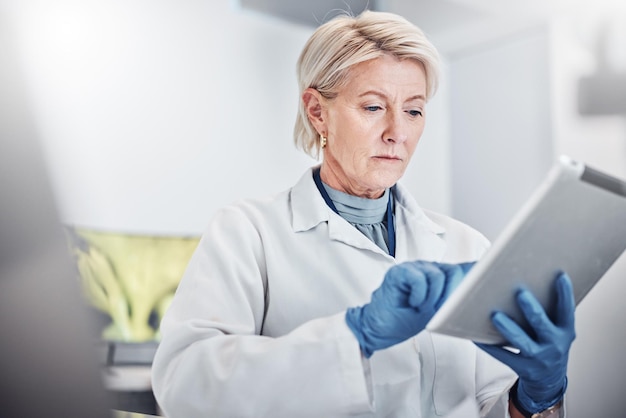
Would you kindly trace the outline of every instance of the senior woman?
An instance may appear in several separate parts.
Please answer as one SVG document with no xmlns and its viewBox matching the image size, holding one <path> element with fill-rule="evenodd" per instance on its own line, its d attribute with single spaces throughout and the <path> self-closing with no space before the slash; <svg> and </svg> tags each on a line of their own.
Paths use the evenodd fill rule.
<svg viewBox="0 0 626 418">
<path fill-rule="evenodd" d="M 472 342 L 429 333 L 423 328 L 467 271 L 489 246 L 487 240 L 475 230 L 446 216 L 421 209 L 401 184 L 396 184 L 406 169 L 424 128 L 426 104 L 437 88 L 438 53 L 419 29 L 397 15 L 367 11 L 356 17 L 340 16 L 319 27 L 306 44 L 298 62 L 301 102 L 295 130 L 295 143 L 311 155 L 324 154 L 321 165 L 310 168 L 291 189 L 265 199 L 244 201 L 220 210 L 211 221 L 185 273 L 172 304 L 161 325 L 162 340 L 153 364 L 153 390 L 161 407 L 168 418 L 219 417 L 443 417 L 468 397 L 475 401 L 484 417 L 561 416 L 560 404 L 566 387 L 567 352 L 574 337 L 572 288 L 565 275 L 556 280 L 559 299 L 557 316 L 553 323 L 530 294 L 522 292 L 517 296 L 535 331 L 531 337 L 503 314 L 494 314 L 493 322 L 519 353 L 496 347 L 478 347 Z"/>
</svg>

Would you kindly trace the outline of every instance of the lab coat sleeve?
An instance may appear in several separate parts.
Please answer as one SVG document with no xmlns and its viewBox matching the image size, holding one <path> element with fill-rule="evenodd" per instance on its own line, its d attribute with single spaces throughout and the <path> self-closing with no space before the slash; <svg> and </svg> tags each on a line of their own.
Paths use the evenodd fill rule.
<svg viewBox="0 0 626 418">
<path fill-rule="evenodd" d="M 224 209 L 214 218 L 199 245 L 180 284 L 173 302 L 161 325 L 162 339 L 153 364 L 153 390 L 160 407 L 168 418 L 219 417 L 295 417 L 345 416 L 371 410 L 358 343 L 345 323 L 344 312 L 306 322 L 283 336 L 269 337 L 259 335 L 264 315 L 264 251 L 261 238 L 249 219 L 236 208 Z"/>
</svg>

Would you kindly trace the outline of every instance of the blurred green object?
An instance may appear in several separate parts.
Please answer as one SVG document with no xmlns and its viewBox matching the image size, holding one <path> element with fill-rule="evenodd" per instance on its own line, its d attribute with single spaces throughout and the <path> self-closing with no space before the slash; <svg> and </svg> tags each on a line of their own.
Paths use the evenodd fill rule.
<svg viewBox="0 0 626 418">
<path fill-rule="evenodd" d="M 102 338 L 106 340 L 132 342 L 139 342 L 159 339 L 158 328 L 150 324 L 151 315 L 156 315 L 159 323 L 173 296 L 191 256 L 199 241 L 199 237 L 185 237 L 134 235 L 99 231 L 79 228 L 68 228 L 71 248 L 76 261 L 84 292 L 89 303 L 110 316 L 112 323 L 102 332 Z"/>
</svg>

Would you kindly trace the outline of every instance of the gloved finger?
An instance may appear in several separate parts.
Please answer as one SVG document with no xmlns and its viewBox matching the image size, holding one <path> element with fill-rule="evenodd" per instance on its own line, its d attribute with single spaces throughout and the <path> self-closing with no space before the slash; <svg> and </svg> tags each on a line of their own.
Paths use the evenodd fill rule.
<svg viewBox="0 0 626 418">
<path fill-rule="evenodd" d="M 535 342 L 517 323 L 504 313 L 498 311 L 493 314 L 491 319 L 494 326 L 509 344 L 511 346 L 520 350 L 521 353 L 527 355 L 531 355 L 536 352 L 536 348 L 537 346 Z"/>
<path fill-rule="evenodd" d="M 445 274 L 448 279 L 454 276 L 458 276 L 461 280 L 465 276 L 471 267 L 470 265 L 468 268 L 468 264 L 475 264 L 473 263 L 450 264 L 444 263 L 432 263 L 437 267 Z"/>
<path fill-rule="evenodd" d="M 554 320 L 555 325 L 559 327 L 559 328 L 574 329 L 575 315 L 575 299 L 573 290 L 573 286 L 569 277 L 566 273 L 562 273 L 556 278 L 557 303 L 557 307 Z"/>
<path fill-rule="evenodd" d="M 409 295 L 408 302 L 410 306 L 416 308 L 422 306 L 425 302 L 428 296 L 429 288 L 429 283 L 428 274 L 425 270 L 425 263 L 420 261 L 416 261 L 414 262 L 409 262 L 401 264 L 404 272 L 406 284 L 409 289 Z"/>
<path fill-rule="evenodd" d="M 411 305 L 410 299 L 413 297 L 420 301 L 424 299 L 426 295 L 426 281 L 425 277 L 421 278 L 424 284 L 422 289 L 414 283 L 410 283 L 416 280 L 414 272 L 407 263 L 402 263 L 391 267 L 386 273 L 382 285 L 372 294 L 372 301 L 377 300 L 384 300 L 387 305 L 401 307 Z"/>
<path fill-rule="evenodd" d="M 476 261 L 473 261 L 469 262 L 465 262 L 457 264 L 461 269 L 464 275 L 466 275 L 476 263 Z"/>
<path fill-rule="evenodd" d="M 419 307 L 423 310 L 430 310 L 434 308 L 440 300 L 446 284 L 446 274 L 439 267 L 436 263 L 426 262 L 422 262 L 420 266 L 421 271 L 425 274 L 427 282 L 427 290 L 426 297 Z"/>
<path fill-rule="evenodd" d="M 435 305 L 436 309 L 439 309 L 463 279 L 469 268 L 466 266 L 469 264 L 473 265 L 475 263 L 451 264 L 437 263 L 438 267 L 443 271 L 446 277 L 444 288 L 440 297 Z"/>
<path fill-rule="evenodd" d="M 555 326 L 554 325 L 539 302 L 531 292 L 527 290 L 521 290 L 517 295 L 517 302 L 528 323 L 533 330 L 539 341 L 551 340 L 555 330 Z"/>
</svg>

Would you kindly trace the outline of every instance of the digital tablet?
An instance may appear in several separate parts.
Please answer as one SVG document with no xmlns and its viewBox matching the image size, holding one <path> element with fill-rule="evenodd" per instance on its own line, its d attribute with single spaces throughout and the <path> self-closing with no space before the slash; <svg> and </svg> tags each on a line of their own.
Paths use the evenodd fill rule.
<svg viewBox="0 0 626 418">
<path fill-rule="evenodd" d="M 427 330 L 489 344 L 506 344 L 491 322 L 490 316 L 496 309 L 505 312 L 523 327 L 529 327 L 515 301 L 515 293 L 523 287 L 532 291 L 550 316 L 555 303 L 556 295 L 554 281 L 560 271 L 567 272 L 573 283 L 576 305 L 580 302 L 623 252 L 626 248 L 626 182 L 566 157 L 560 157 L 541 184 L 494 242 L 492 246 L 470 271 L 466 277 L 428 324 Z"/>
</svg>

